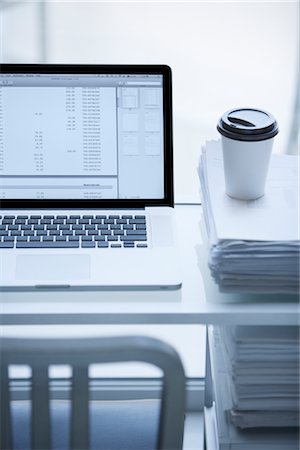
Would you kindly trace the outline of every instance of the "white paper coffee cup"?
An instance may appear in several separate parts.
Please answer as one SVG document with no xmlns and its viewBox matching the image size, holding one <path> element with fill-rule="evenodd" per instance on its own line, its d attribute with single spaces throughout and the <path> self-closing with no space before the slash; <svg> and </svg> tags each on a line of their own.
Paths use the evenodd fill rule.
<svg viewBox="0 0 300 450">
<path fill-rule="evenodd" d="M 224 165 L 225 186 L 226 192 L 229 196 L 242 200 L 252 200 L 260 197 L 264 195 L 267 176 L 270 158 L 272 151 L 274 137 L 278 132 L 277 122 L 271 114 L 265 111 L 261 110 L 246 108 L 240 108 L 227 111 L 221 118 L 217 126 L 218 130 L 221 134 Z"/>
</svg>

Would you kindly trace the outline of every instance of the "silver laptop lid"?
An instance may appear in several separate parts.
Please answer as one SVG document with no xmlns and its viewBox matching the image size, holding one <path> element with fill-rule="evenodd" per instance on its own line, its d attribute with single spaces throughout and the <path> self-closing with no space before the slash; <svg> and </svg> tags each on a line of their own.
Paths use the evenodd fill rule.
<svg viewBox="0 0 300 450">
<path fill-rule="evenodd" d="M 173 206 L 172 106 L 171 99 L 171 69 L 166 66 L 41 65 L 4 65 L 0 68 L 0 169 L 1 179 L 0 194 L 1 208 L 76 208 L 139 207 L 154 205 L 164 205 Z"/>
</svg>

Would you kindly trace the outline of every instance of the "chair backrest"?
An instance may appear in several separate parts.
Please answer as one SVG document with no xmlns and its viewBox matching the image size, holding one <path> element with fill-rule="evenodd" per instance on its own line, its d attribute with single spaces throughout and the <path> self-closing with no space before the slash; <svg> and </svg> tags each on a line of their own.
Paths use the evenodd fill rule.
<svg viewBox="0 0 300 450">
<path fill-rule="evenodd" d="M 31 388 L 31 415 L 32 445 L 33 449 L 51 449 L 51 432 L 48 369 L 49 365 L 68 365 L 72 367 L 71 418 L 71 449 L 89 449 L 89 397 L 88 368 L 90 364 L 117 362 L 143 362 L 153 364 L 162 370 L 163 376 L 159 429 L 157 440 L 157 449 L 174 450 L 182 448 L 185 400 L 185 376 L 181 361 L 175 350 L 169 345 L 159 340 L 153 338 L 140 336 L 126 336 L 124 337 L 114 337 L 79 339 L 30 339 L 8 338 L 1 339 L 0 355 L 1 373 L 1 443 L 1 449 L 12 449 L 12 429 L 8 367 L 12 365 L 25 365 L 30 366 L 32 371 Z"/>
</svg>

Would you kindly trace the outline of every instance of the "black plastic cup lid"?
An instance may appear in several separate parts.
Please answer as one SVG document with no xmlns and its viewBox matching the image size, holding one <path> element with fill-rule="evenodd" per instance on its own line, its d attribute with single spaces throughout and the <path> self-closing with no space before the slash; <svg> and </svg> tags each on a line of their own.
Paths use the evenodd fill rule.
<svg viewBox="0 0 300 450">
<path fill-rule="evenodd" d="M 243 141 L 258 141 L 270 139 L 277 135 L 279 130 L 275 118 L 268 112 L 262 110 L 247 108 L 231 109 L 222 115 L 217 125 L 218 130 L 222 135 L 231 139 Z"/>
</svg>

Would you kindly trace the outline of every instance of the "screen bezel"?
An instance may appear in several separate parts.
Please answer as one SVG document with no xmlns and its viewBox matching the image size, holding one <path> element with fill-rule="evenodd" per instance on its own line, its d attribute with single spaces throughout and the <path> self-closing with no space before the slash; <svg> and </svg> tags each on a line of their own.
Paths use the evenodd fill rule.
<svg viewBox="0 0 300 450">
<path fill-rule="evenodd" d="M 159 74 L 163 75 L 163 104 L 164 134 L 163 138 L 164 144 L 164 197 L 160 199 L 100 199 L 96 200 L 82 199 L 0 199 L 0 208 L 15 208 L 40 209 L 44 208 L 59 209 L 77 209 L 120 208 L 141 208 L 149 206 L 174 206 L 173 171 L 173 146 L 172 115 L 172 76 L 170 67 L 166 65 L 104 65 L 36 64 L 0 64 L 0 73 L 15 74 L 22 73 L 53 74 L 57 73 L 84 74 Z"/>
</svg>

